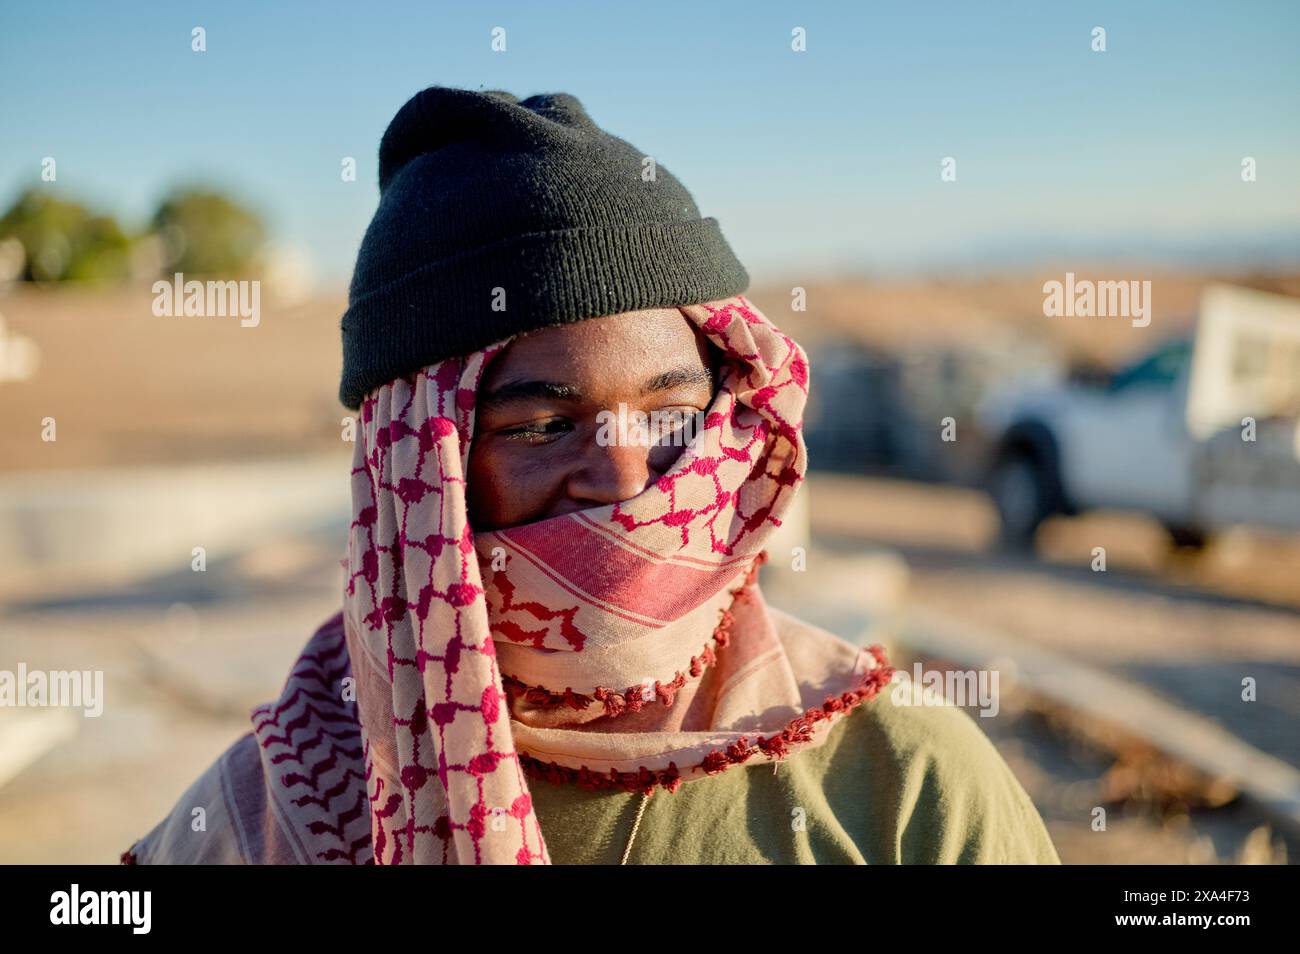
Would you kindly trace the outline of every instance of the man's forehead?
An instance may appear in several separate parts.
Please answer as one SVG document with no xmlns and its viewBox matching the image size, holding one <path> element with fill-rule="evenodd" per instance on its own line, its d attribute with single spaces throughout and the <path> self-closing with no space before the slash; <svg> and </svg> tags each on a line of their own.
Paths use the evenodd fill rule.
<svg viewBox="0 0 1300 954">
<path fill-rule="evenodd" d="M 493 391 L 529 380 L 546 380 L 558 384 L 595 386 L 618 383 L 632 385 L 688 369 L 710 368 L 715 361 L 706 339 L 689 319 L 676 309 L 658 309 L 603 317 L 539 330 L 516 338 L 488 366 L 483 389 Z"/>
</svg>

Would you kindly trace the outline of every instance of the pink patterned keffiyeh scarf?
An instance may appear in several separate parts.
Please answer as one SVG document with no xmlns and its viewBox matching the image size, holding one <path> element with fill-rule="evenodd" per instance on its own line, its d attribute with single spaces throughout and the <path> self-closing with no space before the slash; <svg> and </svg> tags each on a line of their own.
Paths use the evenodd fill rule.
<svg viewBox="0 0 1300 954">
<path fill-rule="evenodd" d="M 240 828 L 278 831 L 264 852 L 316 863 L 550 863 L 545 838 L 530 798 L 530 784 L 556 783 L 649 792 L 671 790 L 755 759 L 773 760 L 822 742 L 838 717 L 877 693 L 891 673 L 878 647 L 864 650 L 824 635 L 783 643 L 754 580 L 765 544 L 804 476 L 806 465 L 801 426 L 809 373 L 803 351 L 742 296 L 680 309 L 723 355 L 721 383 L 700 429 L 667 474 L 632 499 L 505 530 L 474 533 L 467 518 L 465 476 L 478 387 L 488 363 L 508 341 L 381 386 L 364 400 L 352 474 L 353 509 L 343 612 L 309 641 L 278 701 L 254 710 L 254 734 L 265 783 Z M 680 705 L 708 677 L 712 688 L 696 715 L 638 732 L 636 712 Z"/>
</svg>

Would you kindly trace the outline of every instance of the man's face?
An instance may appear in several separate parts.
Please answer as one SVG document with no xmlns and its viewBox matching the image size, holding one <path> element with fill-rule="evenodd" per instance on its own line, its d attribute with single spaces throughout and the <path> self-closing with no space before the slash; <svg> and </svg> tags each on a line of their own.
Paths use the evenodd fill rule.
<svg viewBox="0 0 1300 954">
<path fill-rule="evenodd" d="M 715 353 L 690 321 L 676 309 L 656 309 L 598 318 L 534 332 L 515 340 L 489 364 L 479 390 L 467 485 L 471 524 L 478 531 L 496 530 L 625 500 L 635 496 L 669 470 L 684 449 L 683 442 L 664 435 L 657 442 L 608 440 L 611 430 L 602 411 L 617 415 L 623 403 L 627 414 L 665 412 L 667 417 L 686 417 L 708 408 L 714 394 Z"/>
</svg>

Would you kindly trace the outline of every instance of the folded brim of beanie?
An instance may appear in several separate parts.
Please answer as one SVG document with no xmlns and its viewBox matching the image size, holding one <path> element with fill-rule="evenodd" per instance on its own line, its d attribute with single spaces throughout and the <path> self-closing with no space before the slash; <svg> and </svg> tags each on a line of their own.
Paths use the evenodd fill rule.
<svg viewBox="0 0 1300 954">
<path fill-rule="evenodd" d="M 342 318 L 344 365 L 339 395 L 346 408 L 357 409 L 368 392 L 416 368 L 475 351 L 518 333 L 521 328 L 535 329 L 639 310 L 697 304 L 731 297 L 747 290 L 749 276 L 724 239 L 716 218 L 706 217 L 680 222 L 593 227 L 527 233 L 431 263 L 354 299 Z"/>
</svg>

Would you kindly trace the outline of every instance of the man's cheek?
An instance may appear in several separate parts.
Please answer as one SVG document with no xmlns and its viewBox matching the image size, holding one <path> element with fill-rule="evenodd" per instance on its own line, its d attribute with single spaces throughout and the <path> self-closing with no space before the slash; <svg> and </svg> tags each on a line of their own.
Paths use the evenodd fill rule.
<svg viewBox="0 0 1300 954">
<path fill-rule="evenodd" d="M 555 466 L 554 462 L 541 461 L 534 457 L 509 461 L 501 470 L 495 479 L 500 491 L 512 504 L 511 509 L 530 512 L 539 507 L 554 494 L 555 490 L 563 481 L 563 468 Z"/>
<path fill-rule="evenodd" d="M 474 509 L 487 518 L 497 528 L 509 527 L 532 519 L 537 511 L 544 507 L 550 479 L 544 469 L 521 455 L 504 454 L 488 456 L 477 462 L 478 466 L 471 468 L 469 492 L 476 505 Z"/>
</svg>

